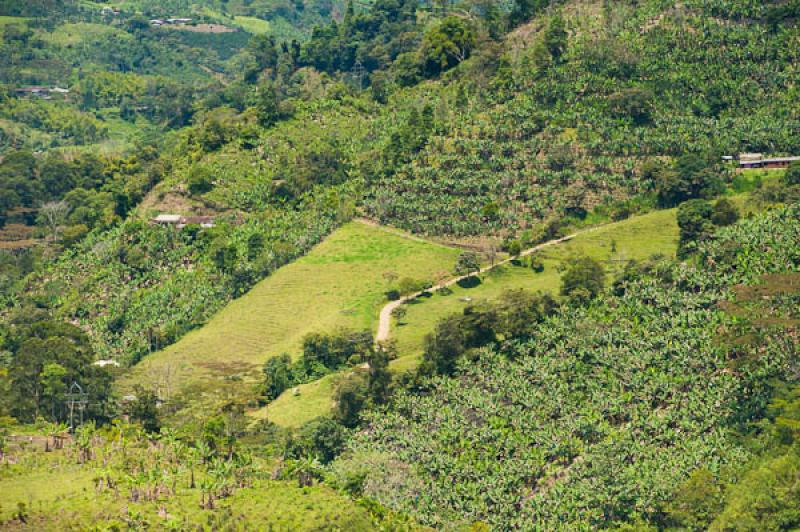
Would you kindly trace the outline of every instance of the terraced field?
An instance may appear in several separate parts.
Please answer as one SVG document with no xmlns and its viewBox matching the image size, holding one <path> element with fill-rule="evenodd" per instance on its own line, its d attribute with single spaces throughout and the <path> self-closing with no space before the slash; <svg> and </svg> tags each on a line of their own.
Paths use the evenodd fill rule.
<svg viewBox="0 0 800 532">
<path fill-rule="evenodd" d="M 298 357 L 303 336 L 311 332 L 329 332 L 339 327 L 358 329 L 373 329 L 388 285 L 382 273 L 393 270 L 399 277 L 426 278 L 441 270 L 451 270 L 458 254 L 457 250 L 354 221 L 339 229 L 304 257 L 274 273 L 242 297 L 230 303 L 205 326 L 186 335 L 176 344 L 146 357 L 123 382 L 122 388 L 127 389 L 137 383 L 159 386 L 166 397 L 184 393 L 191 396 L 194 407 L 200 394 L 235 393 L 243 391 L 242 383 L 254 382 L 265 359 L 286 352 Z"/>
</svg>

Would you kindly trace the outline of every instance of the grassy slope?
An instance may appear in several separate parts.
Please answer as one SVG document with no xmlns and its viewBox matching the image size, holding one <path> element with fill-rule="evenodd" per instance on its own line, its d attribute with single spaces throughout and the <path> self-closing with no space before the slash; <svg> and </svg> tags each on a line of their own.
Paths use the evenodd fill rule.
<svg viewBox="0 0 800 532">
<path fill-rule="evenodd" d="M 339 229 L 304 257 L 278 271 L 218 313 L 207 325 L 188 334 L 177 343 L 146 358 L 124 382 L 123 387 L 136 383 L 149 384 L 169 374 L 173 390 L 191 390 L 201 392 L 217 389 L 233 376 L 254 376 L 267 358 L 286 352 L 298 357 L 303 336 L 311 332 L 329 332 L 338 327 L 374 329 L 386 284 L 382 273 L 393 269 L 401 276 L 424 278 L 439 270 L 450 270 L 459 251 L 450 248 L 408 238 L 354 221 Z"/>
<path fill-rule="evenodd" d="M 105 35 L 116 34 L 121 35 L 125 32 L 114 27 L 108 25 L 92 23 L 66 23 L 56 27 L 51 33 L 42 33 L 42 38 L 51 45 L 64 47 L 73 46 L 98 38 Z"/>
<path fill-rule="evenodd" d="M 397 338 L 400 357 L 391 363 L 394 371 L 403 371 L 415 367 L 422 352 L 424 336 L 432 330 L 438 320 L 451 313 L 459 311 L 468 303 L 464 298 L 479 299 L 494 299 L 507 289 L 523 288 L 557 293 L 561 276 L 556 266 L 570 256 L 584 254 L 603 260 L 645 258 L 655 253 L 671 254 L 675 251 L 678 233 L 674 209 L 655 212 L 598 228 L 562 245 L 550 248 L 542 253 L 545 264 L 545 271 L 538 274 L 523 266 L 503 266 L 484 276 L 482 284 L 473 288 L 454 287 L 452 295 L 436 295 L 406 305 L 407 314 L 399 328 L 395 322 L 392 328 L 392 338 Z M 322 379 L 299 387 L 299 396 L 287 391 L 271 404 L 257 412 L 256 416 L 289 427 L 298 427 L 313 418 L 329 411 L 336 382 L 343 375 L 330 375 Z M 609 247 L 612 240 L 617 241 L 617 252 L 612 254 Z M 623 263 L 612 262 L 609 269 Z"/>
<path fill-rule="evenodd" d="M 271 28 L 270 22 L 265 20 L 254 17 L 242 16 L 234 16 L 234 21 L 246 31 L 252 34 L 265 34 L 270 32 Z"/>
<path fill-rule="evenodd" d="M 560 276 L 559 265 L 571 257 L 587 255 L 602 262 L 607 270 L 607 283 L 623 269 L 626 261 L 647 259 L 656 253 L 671 257 L 676 252 L 679 233 L 676 220 L 676 209 L 656 211 L 599 227 L 561 245 L 547 248 L 537 255 L 543 259 L 545 267 L 544 272 L 538 273 L 521 266 L 505 266 L 497 269 L 484 276 L 481 284 L 472 288 L 454 287 L 452 295 L 436 295 L 407 304 L 407 314 L 400 324 L 395 321 L 392 326 L 392 334 L 397 340 L 401 357 L 392 364 L 397 371 L 415 367 L 417 358 L 422 354 L 424 338 L 444 316 L 461 311 L 468 303 L 464 298 L 491 300 L 507 290 L 520 288 L 557 294 L 560 288 Z M 746 194 L 729 197 L 736 204 L 742 214 L 756 211 Z M 761 175 L 766 179 L 772 179 L 777 176 Z M 611 249 L 614 243 L 616 250 Z"/>
<path fill-rule="evenodd" d="M 368 530 L 373 528 L 367 511 L 331 489 L 320 485 L 309 488 L 298 488 L 295 482 L 260 480 L 251 488 L 239 490 L 232 496 L 219 502 L 218 508 L 212 511 L 199 509 L 200 489 L 190 489 L 181 481 L 177 496 L 153 502 L 132 503 L 125 498 L 114 498 L 109 492 L 97 493 L 91 478 L 101 473 L 90 465 L 79 466 L 61 452 L 46 454 L 25 454 L 26 467 L 6 470 L 0 478 L 0 490 L 3 494 L 0 510 L 0 528 L 20 528 L 34 530 L 90 529 L 100 524 L 138 514 L 152 522 L 162 522 L 165 529 L 172 529 L 168 525 L 192 523 L 201 526 L 215 521 L 216 528 L 221 528 L 225 521 L 229 525 L 246 520 L 249 529 L 306 530 L 317 530 L 321 527 L 346 530 Z M 28 524 L 24 527 L 16 518 L 19 502 L 25 505 Z M 162 507 L 166 512 L 166 517 L 157 516 Z"/>
<path fill-rule="evenodd" d="M 406 305 L 407 314 L 399 325 L 396 321 L 392 326 L 392 338 L 396 339 L 400 357 L 391 363 L 392 370 L 400 372 L 415 368 L 422 353 L 424 338 L 444 316 L 461 311 L 470 301 L 494 299 L 507 290 L 520 288 L 557 294 L 560 286 L 560 265 L 570 257 L 587 255 L 604 262 L 608 275 L 608 282 L 630 259 L 643 260 L 657 253 L 673 257 L 677 247 L 678 231 L 675 209 L 657 211 L 598 227 L 563 244 L 545 249 L 539 254 L 545 265 L 544 272 L 537 273 L 526 267 L 509 265 L 498 268 L 483 276 L 482 283 L 474 288 L 454 287 L 451 295 L 435 294 L 428 298 L 422 298 Z M 299 396 L 287 391 L 274 402 L 255 414 L 287 427 L 298 427 L 305 422 L 329 411 L 336 383 L 343 375 L 330 375 L 322 379 L 299 387 Z M 744 195 L 731 197 L 743 213 L 753 211 Z M 612 251 L 612 242 L 616 244 L 616 251 Z"/>
<path fill-rule="evenodd" d="M 609 274 L 608 280 L 631 259 L 645 259 L 656 253 L 673 255 L 677 245 L 678 230 L 675 218 L 675 209 L 654 212 L 606 225 L 580 235 L 564 244 L 547 248 L 538 254 L 545 264 L 544 272 L 537 273 L 527 267 L 510 265 L 501 267 L 484 276 L 481 284 L 472 288 L 454 287 L 451 295 L 434 294 L 431 298 L 421 299 L 407 305 L 407 314 L 400 324 L 393 323 L 393 337 L 397 339 L 399 351 L 403 356 L 394 363 L 404 368 L 413 365 L 412 360 L 422 353 L 424 338 L 442 317 L 462 310 L 469 302 L 464 299 L 494 299 L 507 290 L 520 288 L 557 294 L 560 286 L 560 264 L 570 257 L 587 255 L 603 262 Z M 616 242 L 616 251 L 612 251 L 612 242 Z"/>
</svg>

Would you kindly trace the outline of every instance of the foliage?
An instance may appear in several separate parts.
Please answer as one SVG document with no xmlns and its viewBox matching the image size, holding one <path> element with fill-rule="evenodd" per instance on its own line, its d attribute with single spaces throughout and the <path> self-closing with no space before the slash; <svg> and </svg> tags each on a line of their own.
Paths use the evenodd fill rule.
<svg viewBox="0 0 800 532">
<path fill-rule="evenodd" d="M 663 206 L 674 206 L 693 198 L 712 198 L 732 176 L 718 163 L 720 155 L 749 151 L 792 154 L 800 149 L 792 132 L 796 118 L 789 95 L 780 89 L 778 78 L 795 79 L 794 55 L 777 52 L 791 47 L 797 32 L 785 26 L 773 34 L 761 20 L 766 11 L 752 3 L 701 4 L 674 10 L 652 1 L 632 4 L 608 3 L 601 16 L 586 9 L 565 9 L 561 14 L 567 36 L 561 62 L 554 62 L 543 40 L 553 17 L 539 17 L 497 51 L 487 46 L 447 74 L 447 83 L 418 85 L 412 90 L 397 91 L 389 101 L 394 116 L 424 100 L 436 99 L 433 133 L 400 167 L 369 169 L 368 178 L 377 177 L 366 200 L 367 211 L 381 221 L 423 234 L 519 236 L 522 232 L 574 213 L 589 213 L 601 206 L 620 204 L 634 198 L 645 208 L 653 207 L 654 199 Z M 386 142 L 399 121 L 384 119 Z M 518 10 L 528 5 L 533 13 L 542 7 L 540 2 L 516 2 Z M 498 205 L 499 211 L 484 212 L 487 205 Z M 406 55 L 394 67 L 405 67 Z"/>
<path fill-rule="evenodd" d="M 681 204 L 678 210 L 677 217 L 678 225 L 680 229 L 680 240 L 678 254 L 680 256 L 686 256 L 700 242 L 710 237 L 713 232 L 713 225 L 711 221 L 713 210 L 711 204 L 705 200 L 697 199 L 693 199 Z"/>
<path fill-rule="evenodd" d="M 292 370 L 291 359 L 288 354 L 285 354 L 268 359 L 263 368 L 264 380 L 262 386 L 262 394 L 268 402 L 275 399 L 295 382 L 295 378 Z"/>
<path fill-rule="evenodd" d="M 4 339 L 4 348 L 9 350 L 12 358 L 8 369 L 9 381 L 8 395 L 12 400 L 10 411 L 19 421 L 30 422 L 41 417 L 56 422 L 68 421 L 70 414 L 67 394 L 73 391 L 72 386 L 77 383 L 87 394 L 88 404 L 84 414 L 85 418 L 106 421 L 113 415 L 111 404 L 111 377 L 105 369 L 94 365 L 95 354 L 87 337 L 82 330 L 72 325 L 51 319 L 47 316 L 25 311 L 10 321 L 8 334 Z"/>
<path fill-rule="evenodd" d="M 469 22 L 457 17 L 448 17 L 436 26 L 427 31 L 423 38 L 421 56 L 424 72 L 429 75 L 434 76 L 448 69 L 469 58 L 470 53 L 475 44 L 476 38 L 474 30 L 470 27 Z"/>
<path fill-rule="evenodd" d="M 784 179 L 786 183 L 790 186 L 795 186 L 800 185 L 800 162 L 796 161 L 790 164 L 784 175 Z"/>
<path fill-rule="evenodd" d="M 136 386 L 133 394 L 135 398 L 127 405 L 127 413 L 131 420 L 140 424 L 145 431 L 152 433 L 157 433 L 161 428 L 161 423 L 158 409 L 160 405 L 158 396 L 151 390 L 147 390 L 140 386 Z"/>
<path fill-rule="evenodd" d="M 595 260 L 589 257 L 580 257 L 571 262 L 565 272 L 562 276 L 560 294 L 568 298 L 577 302 L 586 302 L 595 298 L 603 292 L 605 284 L 605 271 L 602 265 Z"/>
<path fill-rule="evenodd" d="M 710 526 L 709 530 L 725 530 L 734 527 L 742 529 L 777 530 L 791 529 L 800 523 L 800 509 L 797 502 L 800 495 L 796 479 L 800 471 L 800 457 L 795 449 L 779 457 L 766 460 L 749 471 L 731 490 L 727 495 L 727 505 Z"/>
<path fill-rule="evenodd" d="M 720 182 L 714 171 L 701 156 L 692 154 L 679 157 L 672 168 L 660 168 L 656 177 L 656 184 L 659 203 L 663 206 L 675 206 L 689 199 L 708 198 L 720 192 L 721 186 Z"/>
<path fill-rule="evenodd" d="M 491 304 L 470 305 L 464 308 L 463 313 L 450 315 L 438 322 L 434 331 L 425 337 L 425 347 L 420 371 L 421 375 L 451 375 L 456 370 L 459 360 L 472 349 L 483 347 L 500 339 L 523 338 L 530 336 L 537 325 L 548 315 L 552 314 L 557 307 L 555 301 L 548 295 L 531 294 L 521 290 L 504 292 L 496 302 Z"/>
<path fill-rule="evenodd" d="M 723 227 L 735 223 L 739 218 L 739 213 L 735 204 L 726 198 L 721 198 L 714 203 L 711 218 L 711 222 L 718 227 Z"/>
<path fill-rule="evenodd" d="M 270 209 L 269 213 L 239 225 L 227 224 L 220 220 L 217 227 L 203 234 L 203 238 L 194 239 L 191 232 L 180 232 L 130 219 L 124 223 L 105 232 L 90 234 L 88 238 L 65 253 L 45 270 L 27 280 L 25 297 L 51 308 L 56 316 L 77 320 L 88 329 L 93 346 L 101 358 L 113 358 L 130 363 L 174 341 L 187 331 L 201 324 L 227 301 L 293 258 L 304 252 L 338 224 L 338 204 L 329 193 L 321 192 L 303 198 L 295 207 Z M 258 258 L 248 253 L 248 243 L 253 233 L 264 234 L 264 247 Z"/>
<path fill-rule="evenodd" d="M 480 271 L 480 262 L 477 253 L 470 251 L 464 251 L 459 256 L 454 271 L 455 275 L 474 275 Z"/>
<path fill-rule="evenodd" d="M 506 342 L 496 349 L 484 349 L 456 366 L 451 376 L 434 376 L 420 383 L 425 392 L 400 391 L 389 411 L 376 411 L 366 415 L 366 428 L 356 435 L 344 460 L 358 460 L 366 453 L 384 454 L 393 465 L 390 472 L 376 468 L 365 475 L 364 493 L 433 527 L 482 520 L 495 527 L 590 528 L 609 524 L 661 523 L 661 506 L 701 463 L 715 477 L 728 466 L 735 467 L 750 458 L 750 451 L 733 432 L 741 420 L 752 420 L 762 413 L 770 397 L 769 381 L 790 378 L 796 370 L 796 339 L 768 325 L 743 324 L 719 307 L 735 285 L 756 283 L 763 273 L 797 271 L 798 211 L 797 205 L 731 226 L 700 247 L 698 263 L 669 263 L 627 284 L 624 295 L 606 295 L 590 307 L 565 307 L 538 325 L 531 340 Z M 786 519 L 792 492 L 768 499 L 771 490 L 791 478 L 792 459 L 782 458 L 753 477 L 753 504 L 737 505 L 738 516 L 745 517 L 763 496 L 776 519 Z M 699 493 L 676 500 L 674 518 L 683 519 L 679 509 L 697 508 L 702 524 L 719 508 L 719 490 L 710 485 L 706 494 Z M 738 323 L 751 333 L 750 344 L 734 344 L 738 356 L 718 334 Z M 792 300 L 774 300 L 785 311 L 793 308 Z M 391 481 L 392 490 L 380 489 Z"/>
</svg>

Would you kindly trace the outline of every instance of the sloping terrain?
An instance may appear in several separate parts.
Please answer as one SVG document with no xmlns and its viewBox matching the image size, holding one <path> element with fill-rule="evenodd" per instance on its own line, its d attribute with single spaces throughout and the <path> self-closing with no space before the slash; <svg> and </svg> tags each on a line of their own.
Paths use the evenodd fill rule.
<svg viewBox="0 0 800 532">
<path fill-rule="evenodd" d="M 128 385 L 135 383 L 159 386 L 163 394 L 181 394 L 197 399 L 201 393 L 213 391 L 227 383 L 240 392 L 248 392 L 230 378 L 244 378 L 251 383 L 267 358 L 285 353 L 299 355 L 303 335 L 313 332 L 327 333 L 339 327 L 372 330 L 388 284 L 382 274 L 392 271 L 401 277 L 428 278 L 438 271 L 451 269 L 459 251 L 447 247 L 410 238 L 363 223 L 353 222 L 334 232 L 305 256 L 275 272 L 240 298 L 231 302 L 204 326 L 188 334 L 174 345 L 146 357 L 124 381 Z"/>
<path fill-rule="evenodd" d="M 352 452 L 340 467 L 354 475 L 365 474 L 364 494 L 433 526 L 483 521 L 498 529 L 514 528 L 560 530 L 591 529 L 640 518 L 659 523 L 659 509 L 692 471 L 701 467 L 716 475 L 751 458 L 751 452 L 733 432 L 762 411 L 773 379 L 796 378 L 798 346 L 797 333 L 800 260 L 800 207 L 794 205 L 726 229 L 700 249 L 696 263 L 662 262 L 619 285 L 612 294 L 589 306 L 567 306 L 543 322 L 528 339 L 521 338 L 464 358 L 455 375 L 434 377 L 412 390 L 401 391 L 391 408 L 376 410 L 352 443 Z M 730 303 L 747 305 L 757 301 L 764 307 L 749 317 L 729 312 Z"/>
</svg>

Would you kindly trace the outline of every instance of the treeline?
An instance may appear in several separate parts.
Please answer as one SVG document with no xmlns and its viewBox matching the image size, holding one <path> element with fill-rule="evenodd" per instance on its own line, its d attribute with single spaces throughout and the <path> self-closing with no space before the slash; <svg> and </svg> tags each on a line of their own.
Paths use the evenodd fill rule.
<svg viewBox="0 0 800 532">
<path fill-rule="evenodd" d="M 105 424 L 117 415 L 116 404 L 112 395 L 112 376 L 106 368 L 94 365 L 96 356 L 86 333 L 74 325 L 53 319 L 48 313 L 40 309 L 28 308 L 23 311 L 13 312 L 0 327 L 0 418 L 11 416 L 19 422 L 28 423 L 41 419 L 56 423 L 64 423 L 70 420 L 69 392 L 76 394 L 74 400 L 86 400 L 84 411 L 73 411 L 76 422 L 82 418 Z M 80 384 L 80 389 L 71 387 L 76 383 Z"/>
<path fill-rule="evenodd" d="M 37 157 L 27 150 L 12 151 L 5 156 L 0 164 L 0 227 L 12 214 L 19 222 L 31 224 L 34 220 L 52 240 L 58 241 L 67 233 L 66 244 L 72 244 L 96 227 L 105 228 L 122 219 L 164 175 L 168 170 L 157 156 L 154 146 L 144 146 L 138 152 L 125 157 L 103 158 L 87 153 L 69 159 L 56 152 Z"/>
</svg>

